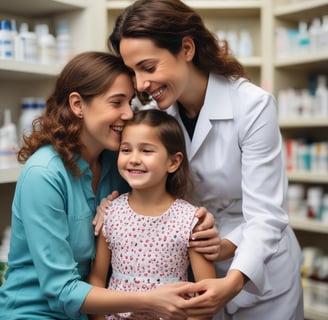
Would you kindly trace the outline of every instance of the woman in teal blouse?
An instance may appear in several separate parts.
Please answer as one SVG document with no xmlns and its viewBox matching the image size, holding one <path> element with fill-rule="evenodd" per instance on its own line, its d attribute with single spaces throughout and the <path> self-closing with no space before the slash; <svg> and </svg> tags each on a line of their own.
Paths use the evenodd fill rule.
<svg viewBox="0 0 328 320">
<path fill-rule="evenodd" d="M 185 319 L 183 294 L 191 290 L 192 284 L 184 283 L 163 286 L 151 292 L 137 293 L 125 293 L 109 291 L 107 289 L 94 287 L 84 281 L 89 271 L 90 263 L 95 254 L 93 220 L 97 205 L 101 199 L 114 190 L 122 192 L 127 191 L 127 187 L 118 174 L 116 167 L 116 153 L 107 150 L 118 150 L 121 132 L 125 121 L 133 116 L 130 105 L 135 93 L 129 72 L 119 58 L 105 53 L 89 52 L 78 55 L 67 64 L 57 79 L 54 91 L 48 100 L 45 114 L 35 123 L 32 134 L 25 138 L 25 144 L 18 153 L 19 160 L 25 164 L 17 184 L 12 210 L 12 233 L 6 281 L 0 289 L 0 319 L 87 319 L 87 313 L 104 313 L 134 311 L 155 312 L 158 317 L 167 319 Z"/>
</svg>

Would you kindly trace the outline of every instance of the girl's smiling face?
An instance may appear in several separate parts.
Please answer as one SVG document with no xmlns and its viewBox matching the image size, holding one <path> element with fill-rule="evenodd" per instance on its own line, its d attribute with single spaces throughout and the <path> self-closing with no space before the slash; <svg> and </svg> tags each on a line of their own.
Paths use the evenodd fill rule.
<svg viewBox="0 0 328 320">
<path fill-rule="evenodd" d="M 129 184 L 134 189 L 143 189 L 158 190 L 158 188 L 165 190 L 167 176 L 172 170 L 176 170 L 172 156 L 169 155 L 163 144 L 160 140 L 158 134 L 158 129 L 144 124 L 128 125 L 123 130 L 121 145 L 119 151 L 118 164 L 118 168 L 121 175 Z"/>
</svg>

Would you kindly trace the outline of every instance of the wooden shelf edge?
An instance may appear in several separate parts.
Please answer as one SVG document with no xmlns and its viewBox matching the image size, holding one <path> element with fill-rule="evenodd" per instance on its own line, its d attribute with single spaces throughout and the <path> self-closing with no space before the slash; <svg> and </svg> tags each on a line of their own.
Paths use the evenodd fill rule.
<svg viewBox="0 0 328 320">
<path fill-rule="evenodd" d="M 319 233 L 321 233 L 328 234 L 328 224 L 326 223 L 321 222 L 317 220 L 313 220 L 305 218 L 301 218 L 293 216 L 289 216 L 290 226 L 294 229 Z"/>
<path fill-rule="evenodd" d="M 18 166 L 16 167 L 7 168 L 3 169 L 0 169 L 0 184 L 8 183 L 12 183 L 16 182 L 18 178 L 21 171 L 22 166 Z"/>
</svg>

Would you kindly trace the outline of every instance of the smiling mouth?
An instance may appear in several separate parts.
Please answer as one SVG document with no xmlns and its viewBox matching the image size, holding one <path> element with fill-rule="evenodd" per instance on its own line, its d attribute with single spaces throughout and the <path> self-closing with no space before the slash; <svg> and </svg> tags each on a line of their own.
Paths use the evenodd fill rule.
<svg viewBox="0 0 328 320">
<path fill-rule="evenodd" d="M 147 171 L 132 169 L 127 169 L 128 172 L 134 174 L 142 174 L 146 172 Z"/>
<path fill-rule="evenodd" d="M 164 90 L 164 87 L 161 87 L 160 89 L 154 92 L 150 95 L 153 99 L 157 100 L 162 94 Z"/>
<path fill-rule="evenodd" d="M 110 126 L 111 129 L 116 132 L 120 134 L 121 134 L 123 130 L 123 126 Z"/>
</svg>

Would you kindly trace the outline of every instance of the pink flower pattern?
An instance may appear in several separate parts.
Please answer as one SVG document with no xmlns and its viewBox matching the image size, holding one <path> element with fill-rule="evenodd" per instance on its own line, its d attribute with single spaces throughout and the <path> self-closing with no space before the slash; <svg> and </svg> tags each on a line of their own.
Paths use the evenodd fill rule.
<svg viewBox="0 0 328 320">
<path fill-rule="evenodd" d="M 186 201 L 178 198 L 168 210 L 159 216 L 144 216 L 133 211 L 128 204 L 128 194 L 126 193 L 115 199 L 105 215 L 103 233 L 111 251 L 111 263 L 113 271 L 108 288 L 112 290 L 131 291 L 145 291 L 155 288 L 161 284 L 187 280 L 187 275 L 189 263 L 188 252 L 188 244 L 191 232 L 198 220 L 195 216 L 197 208 Z M 107 315 L 105 319 L 138 319 L 147 320 L 156 319 L 155 315 L 123 313 L 125 314 Z"/>
</svg>

